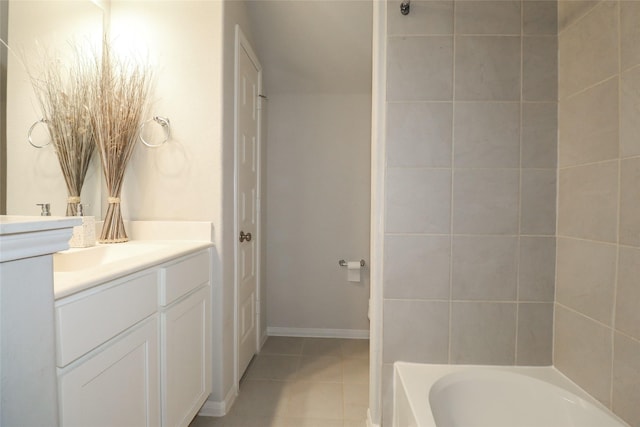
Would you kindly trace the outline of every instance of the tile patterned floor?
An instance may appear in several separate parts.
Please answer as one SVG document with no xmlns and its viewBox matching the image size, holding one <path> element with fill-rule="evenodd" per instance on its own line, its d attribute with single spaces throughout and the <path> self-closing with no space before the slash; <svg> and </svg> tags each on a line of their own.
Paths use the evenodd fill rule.
<svg viewBox="0 0 640 427">
<path fill-rule="evenodd" d="M 196 417 L 189 427 L 362 427 L 366 425 L 366 413 L 368 405 L 369 340 L 360 340 L 317 338 L 269 337 L 259 355 L 255 357 L 240 384 L 240 393 L 229 414 L 224 417 Z"/>
</svg>

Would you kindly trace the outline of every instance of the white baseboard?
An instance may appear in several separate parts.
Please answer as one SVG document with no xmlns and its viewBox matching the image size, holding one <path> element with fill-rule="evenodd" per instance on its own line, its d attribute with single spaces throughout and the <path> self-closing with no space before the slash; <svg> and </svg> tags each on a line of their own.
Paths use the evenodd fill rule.
<svg viewBox="0 0 640 427">
<path fill-rule="evenodd" d="M 268 332 L 265 330 L 261 333 L 259 349 L 257 350 L 259 351 L 261 350 L 265 343 L 268 338 Z"/>
<path fill-rule="evenodd" d="M 373 422 L 371 418 L 371 413 L 370 409 L 367 409 L 367 427 L 380 427 L 380 425 Z"/>
<path fill-rule="evenodd" d="M 235 390 L 235 387 L 232 387 L 227 394 L 223 401 L 213 401 L 207 400 L 204 404 L 200 410 L 198 414 L 199 416 L 214 417 L 222 417 L 226 415 L 229 411 L 234 403 L 237 396 L 237 390 Z"/>
<path fill-rule="evenodd" d="M 369 330 L 347 329 L 327 329 L 305 328 L 272 327 L 271 327 L 267 327 L 267 336 L 280 336 L 303 337 L 316 337 L 339 338 L 365 339 L 369 339 Z"/>
</svg>

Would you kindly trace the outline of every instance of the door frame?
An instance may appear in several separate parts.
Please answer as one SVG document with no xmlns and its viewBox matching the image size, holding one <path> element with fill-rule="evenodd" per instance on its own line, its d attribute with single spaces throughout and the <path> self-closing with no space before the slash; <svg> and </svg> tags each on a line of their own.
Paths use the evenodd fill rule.
<svg viewBox="0 0 640 427">
<path fill-rule="evenodd" d="M 238 140 L 238 102 L 240 89 L 239 84 L 239 59 L 240 49 L 244 49 L 258 71 L 258 94 L 262 94 L 262 67 L 252 47 L 237 23 L 235 29 L 234 74 L 234 237 L 234 351 L 234 384 L 237 392 L 239 388 L 240 375 L 239 370 L 239 335 L 238 290 L 239 286 L 238 267 L 239 262 L 238 255 L 239 246 L 238 239 L 240 231 L 238 221 L 238 158 L 239 153 Z M 260 349 L 262 337 L 262 328 L 260 316 L 262 310 L 261 279 L 262 215 L 261 201 L 262 195 L 262 112 L 261 106 L 262 100 L 258 97 L 258 105 L 256 153 L 256 176 L 257 180 L 256 197 L 256 214 L 257 220 L 255 242 L 256 249 L 255 253 L 256 279 L 256 350 Z"/>
</svg>

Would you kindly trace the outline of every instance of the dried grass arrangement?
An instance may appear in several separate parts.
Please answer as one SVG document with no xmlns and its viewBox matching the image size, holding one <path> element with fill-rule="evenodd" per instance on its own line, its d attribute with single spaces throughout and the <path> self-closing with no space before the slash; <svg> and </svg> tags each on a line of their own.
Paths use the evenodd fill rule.
<svg viewBox="0 0 640 427">
<path fill-rule="evenodd" d="M 104 219 L 104 223 L 99 241 L 105 243 L 116 243 L 129 241 L 122 218 L 120 196 L 126 168 L 134 149 L 142 120 L 144 116 L 151 84 L 151 71 L 148 65 L 133 60 L 114 56 L 109 42 L 105 39 L 101 56 L 95 58 L 96 73 L 99 77 L 91 87 L 90 115 L 108 192 L 108 206 Z"/>
<path fill-rule="evenodd" d="M 90 89 L 97 79 L 97 75 L 90 59 L 77 44 L 72 44 L 72 57 L 70 61 L 64 61 L 47 53 L 43 54 L 43 64 L 40 76 L 29 70 L 30 79 L 43 114 L 43 119 L 47 126 L 66 184 L 68 196 L 66 216 L 76 215 L 77 205 L 81 202 L 80 195 L 95 147 L 94 133 L 89 112 L 92 101 Z"/>
</svg>

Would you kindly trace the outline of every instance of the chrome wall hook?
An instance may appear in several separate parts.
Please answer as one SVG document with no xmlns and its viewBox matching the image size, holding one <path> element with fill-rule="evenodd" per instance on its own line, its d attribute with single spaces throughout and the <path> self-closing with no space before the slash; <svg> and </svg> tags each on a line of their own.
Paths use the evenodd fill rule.
<svg viewBox="0 0 640 427">
<path fill-rule="evenodd" d="M 153 148 L 159 147 L 167 142 L 171 138 L 170 122 L 168 118 L 159 116 L 154 116 L 153 118 L 148 120 L 144 122 L 140 125 L 139 133 L 139 137 L 142 143 L 148 147 Z M 144 139 L 143 134 L 144 127 L 151 121 L 153 121 L 160 125 L 164 131 L 165 137 L 161 143 L 157 144 L 151 144 Z"/>
</svg>

